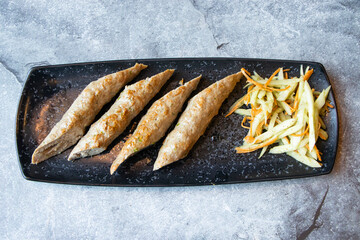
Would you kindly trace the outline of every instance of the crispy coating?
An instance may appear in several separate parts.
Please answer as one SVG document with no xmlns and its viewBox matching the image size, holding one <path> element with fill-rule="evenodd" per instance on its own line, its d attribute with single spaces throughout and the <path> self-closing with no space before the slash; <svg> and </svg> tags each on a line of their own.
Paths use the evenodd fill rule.
<svg viewBox="0 0 360 240">
<path fill-rule="evenodd" d="M 107 112 L 96 122 L 92 125 L 87 133 L 78 143 L 74 148 L 69 156 L 69 160 L 73 160 L 78 158 L 90 156 L 98 154 L 104 151 L 112 141 L 122 133 L 134 117 L 138 115 L 139 113 L 158 92 L 165 83 L 173 74 L 174 70 L 168 70 L 141 81 L 126 87 L 119 97 Z"/>
<path fill-rule="evenodd" d="M 190 96 L 191 92 L 195 90 L 202 76 L 200 76 L 171 91 L 158 100 L 153 104 L 142 118 L 133 134 L 125 143 L 120 153 L 112 164 L 110 171 L 112 175 L 121 163 L 123 163 L 128 158 L 136 153 L 160 140 L 165 134 L 172 123 L 176 118 L 187 98 Z"/>
<path fill-rule="evenodd" d="M 217 115 L 220 108 L 223 102 L 233 90 L 236 84 L 242 76 L 241 72 L 228 76 L 221 80 L 214 83 L 193 97 L 189 102 L 187 107 L 181 116 L 173 131 L 171 131 L 164 141 L 154 165 L 154 171 L 174 162 L 186 157 L 193 146 L 203 134 L 214 116 Z"/>
<path fill-rule="evenodd" d="M 133 67 L 105 76 L 97 80 L 92 82 L 83 90 L 70 107 L 59 122 L 55 125 L 47 136 L 39 146 L 35 150 L 32 156 L 32 163 L 36 164 L 62 152 L 74 144 L 84 135 L 86 127 L 90 125 L 103 106 L 107 103 L 118 93 L 120 89 L 137 76 L 143 69 L 147 68 L 147 66 L 142 64 L 135 64 Z"/>
</svg>

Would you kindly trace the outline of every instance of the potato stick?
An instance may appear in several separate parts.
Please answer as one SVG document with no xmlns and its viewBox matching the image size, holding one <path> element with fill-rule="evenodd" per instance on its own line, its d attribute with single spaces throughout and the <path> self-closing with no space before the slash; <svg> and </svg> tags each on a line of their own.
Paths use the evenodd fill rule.
<svg viewBox="0 0 360 240">
<path fill-rule="evenodd" d="M 314 101 L 312 92 L 309 84 L 307 83 L 309 82 L 305 82 L 304 87 L 304 92 L 307 102 L 307 107 L 309 119 L 309 145 L 310 151 L 312 150 L 315 144 L 316 140 L 315 133 L 316 135 L 316 127 L 314 121 Z"/>
<path fill-rule="evenodd" d="M 260 90 L 257 97 L 259 99 L 263 99 L 266 94 L 266 91 L 264 90 Z"/>
<path fill-rule="evenodd" d="M 291 86 L 286 91 L 280 92 L 277 98 L 278 101 L 284 101 L 289 98 L 289 97 L 295 90 L 298 85 L 298 83 L 296 83 L 288 85 Z"/>
<path fill-rule="evenodd" d="M 308 150 L 307 151 L 306 147 L 300 147 L 302 148 L 298 148 L 297 150 L 299 154 L 305 156 Z"/>
<path fill-rule="evenodd" d="M 280 92 L 288 90 L 290 87 L 290 85 L 288 85 L 288 86 L 282 89 L 277 89 L 269 87 L 268 87 L 264 90 L 270 91 L 268 90 L 272 91 L 276 91 Z"/>
<path fill-rule="evenodd" d="M 254 137 L 255 137 L 256 131 L 257 128 L 260 123 L 264 121 L 264 119 L 265 115 L 263 111 L 261 112 L 255 116 L 253 122 L 251 124 L 251 136 Z"/>
<path fill-rule="evenodd" d="M 251 116 L 251 109 L 238 109 L 234 111 L 236 112 L 235 113 L 240 115 L 247 116 Z"/>
<path fill-rule="evenodd" d="M 301 155 L 300 154 L 293 151 L 294 152 L 287 152 L 287 156 L 288 155 L 292 157 L 298 161 L 306 165 L 311 167 L 318 168 L 322 166 L 323 165 L 319 163 L 315 160 L 309 157 Z"/>
<path fill-rule="evenodd" d="M 278 104 L 285 110 L 287 114 L 291 115 L 292 114 L 292 110 L 290 106 L 284 102 L 282 101 L 278 101 Z"/>
<path fill-rule="evenodd" d="M 271 117 L 270 122 L 268 126 L 268 130 L 274 129 L 273 128 L 275 125 L 275 121 L 277 117 L 279 112 L 283 111 L 283 109 L 279 108 L 277 109 L 276 109 Z M 259 156 L 260 159 L 266 151 L 268 147 L 269 146 L 264 146 L 266 147 L 263 147 L 261 152 Z"/>
<path fill-rule="evenodd" d="M 302 126 L 301 124 L 297 124 L 291 127 L 286 129 L 284 132 L 279 135 L 279 138 L 282 138 L 290 135 L 301 130 Z M 291 120 L 293 119 L 288 119 Z"/>
<path fill-rule="evenodd" d="M 326 131 L 322 129 L 320 129 L 319 132 L 319 137 L 323 140 L 327 140 L 328 139 L 328 135 Z"/>
<path fill-rule="evenodd" d="M 295 124 L 296 120 L 294 119 L 291 119 L 287 120 L 278 125 L 264 133 L 255 138 L 257 142 L 261 142 L 266 140 L 274 136 L 275 135 L 279 135 L 279 131 L 280 132 L 286 129 L 287 129 Z"/>
<path fill-rule="evenodd" d="M 278 80 L 274 80 L 269 83 L 268 87 L 280 87 L 287 86 L 291 84 L 295 84 L 300 82 L 302 80 L 299 78 L 297 79 L 290 79 Z M 261 84 L 265 84 L 266 82 L 266 80 L 257 80 L 257 82 Z"/>
<path fill-rule="evenodd" d="M 299 137 L 303 136 L 304 135 L 308 132 L 309 128 L 308 125 L 305 130 L 304 132 L 303 130 L 303 132 L 299 134 L 294 134 L 296 133 L 292 134 L 292 136 Z"/>
<path fill-rule="evenodd" d="M 252 107 L 257 107 L 257 97 L 259 92 L 260 92 L 259 88 L 255 87 L 257 88 L 253 89 L 254 92 L 251 93 L 250 99 L 250 103 Z"/>
<path fill-rule="evenodd" d="M 314 104 L 315 107 L 320 111 L 320 110 L 325 104 L 328 94 L 330 90 L 331 86 L 330 85 L 327 89 L 323 90 L 316 100 Z"/>
</svg>

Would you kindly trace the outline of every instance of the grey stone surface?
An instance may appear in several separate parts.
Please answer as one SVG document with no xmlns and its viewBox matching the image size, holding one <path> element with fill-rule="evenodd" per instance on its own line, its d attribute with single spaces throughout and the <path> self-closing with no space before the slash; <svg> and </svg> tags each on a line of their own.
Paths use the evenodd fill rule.
<svg viewBox="0 0 360 240">
<path fill-rule="evenodd" d="M 360 233 L 360 166 L 359 133 L 358 120 L 360 116 L 359 78 L 360 34 L 360 1 L 282 1 L 278 3 L 263 0 L 251 1 L 108 1 L 98 0 L 84 1 L 6 0 L 0 2 L 0 130 L 2 134 L 0 138 L 0 236 L 4 239 L 251 239 L 360 239 Z M 122 59 L 173 57 L 212 57 L 227 56 L 250 58 L 272 58 L 317 61 L 323 63 L 330 76 L 339 106 L 340 128 L 339 150 L 334 171 L 329 175 L 303 179 L 218 186 L 162 188 L 112 188 L 60 185 L 25 181 L 18 168 L 15 146 L 14 127 L 18 99 L 29 69 L 35 65 Z"/>
</svg>

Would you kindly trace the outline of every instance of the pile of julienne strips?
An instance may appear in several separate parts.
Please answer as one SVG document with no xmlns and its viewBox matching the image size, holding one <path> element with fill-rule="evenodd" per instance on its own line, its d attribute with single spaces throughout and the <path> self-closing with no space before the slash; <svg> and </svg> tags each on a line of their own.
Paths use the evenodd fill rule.
<svg viewBox="0 0 360 240">
<path fill-rule="evenodd" d="M 175 70 L 170 69 L 130 85 L 125 85 L 135 78 L 147 66 L 143 64 L 135 64 L 133 67 L 108 75 L 90 83 L 78 96 L 59 122 L 55 125 L 47 136 L 35 150 L 32 156 L 32 163 L 37 164 L 54 156 L 75 145 L 67 160 L 73 160 L 102 153 L 117 138 L 160 90 L 166 81 L 170 79 Z M 236 84 L 242 78 L 242 73 L 238 72 L 215 82 L 194 96 L 188 103 L 186 108 L 182 114 L 173 130 L 168 134 L 159 152 L 153 170 L 157 170 L 169 164 L 185 157 L 206 129 L 212 119 L 218 112 L 223 102 L 233 90 Z M 166 133 L 181 110 L 183 105 L 192 92 L 196 89 L 201 77 L 201 75 L 169 92 L 153 103 L 139 122 L 135 131 L 126 141 L 119 154 L 114 160 L 110 169 L 112 175 L 124 161 L 141 150 L 159 141 Z M 101 118 L 94 122 L 96 116 L 100 111 L 124 86 L 125 87 L 111 107 Z M 91 127 L 86 133 L 87 126 Z"/>
<path fill-rule="evenodd" d="M 280 144 L 271 148 L 269 152 L 275 154 L 285 153 L 304 164 L 313 167 L 321 167 L 321 154 L 315 144 L 319 137 L 325 141 L 328 137 L 325 125 L 321 117 L 329 111 L 328 107 L 333 108 L 327 99 L 328 94 L 330 90 L 330 86 L 320 93 L 311 88 L 308 81 L 314 70 L 306 67 L 305 74 L 301 65 L 300 72 L 300 77 L 287 78 L 289 69 L 278 68 L 269 78 L 262 79 L 255 71 L 253 76 L 243 68 L 241 71 L 246 78 L 248 83 L 245 87 L 248 87 L 247 94 L 234 103 L 227 116 L 234 112 L 243 116 L 242 127 L 249 129 L 247 136 L 244 139 L 244 144 L 236 148 L 237 153 L 245 153 L 254 151 L 262 148 L 259 158 L 263 155 L 269 146 L 274 143 Z M 250 108 L 240 108 L 245 105 L 250 106 Z"/>
</svg>

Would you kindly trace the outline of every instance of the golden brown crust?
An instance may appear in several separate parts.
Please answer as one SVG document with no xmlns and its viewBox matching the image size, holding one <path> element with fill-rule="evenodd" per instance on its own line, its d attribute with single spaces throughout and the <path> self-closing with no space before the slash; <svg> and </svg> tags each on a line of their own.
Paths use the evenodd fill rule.
<svg viewBox="0 0 360 240">
<path fill-rule="evenodd" d="M 160 150 L 154 165 L 154 170 L 157 170 L 162 167 L 186 157 L 193 146 L 204 132 L 214 116 L 217 115 L 220 108 L 224 100 L 227 98 L 234 88 L 236 84 L 240 79 L 242 75 L 240 72 L 229 76 L 221 80 L 216 82 L 193 97 L 189 102 L 187 107 L 181 116 L 173 131 L 167 136 Z"/>
<path fill-rule="evenodd" d="M 142 118 L 133 134 L 125 143 L 120 153 L 112 164 L 110 172 L 113 174 L 121 163 L 125 161 L 129 157 L 160 140 L 164 135 L 181 110 L 183 105 L 193 90 L 195 90 L 202 76 L 200 76 L 171 91 L 158 100 L 153 104 Z"/>
<path fill-rule="evenodd" d="M 36 164 L 60 153 L 76 143 L 83 135 L 86 127 L 90 125 L 102 107 L 114 97 L 120 89 L 139 74 L 141 70 L 145 69 L 148 66 L 141 64 L 136 64 L 135 66 L 103 77 L 97 80 L 92 82 L 83 90 L 57 124 L 53 128 L 47 136 L 34 152 L 32 158 L 32 163 Z"/>
<path fill-rule="evenodd" d="M 74 148 L 69 156 L 69 160 L 73 160 L 79 158 L 98 154 L 105 150 L 111 142 L 121 134 L 129 124 L 133 118 L 137 115 L 156 94 L 170 77 L 173 75 L 174 70 L 167 70 L 163 72 L 129 86 L 126 86 L 124 90 L 116 101 L 108 111 L 96 122 L 92 124 L 88 132 L 78 143 Z"/>
</svg>

